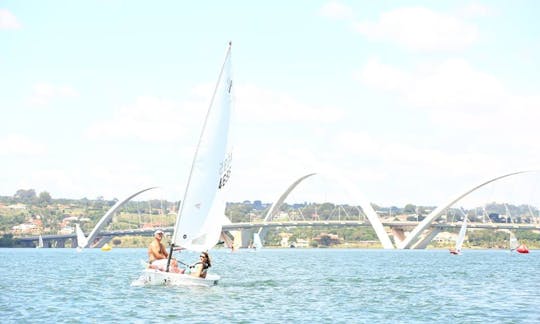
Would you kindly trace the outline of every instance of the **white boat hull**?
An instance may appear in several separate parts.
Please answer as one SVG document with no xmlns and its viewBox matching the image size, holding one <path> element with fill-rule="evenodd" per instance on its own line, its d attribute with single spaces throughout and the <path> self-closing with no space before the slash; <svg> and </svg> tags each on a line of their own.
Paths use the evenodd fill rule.
<svg viewBox="0 0 540 324">
<path fill-rule="evenodd" d="M 219 275 L 212 274 L 208 274 L 206 278 L 200 278 L 192 276 L 188 274 L 181 274 L 169 272 L 165 272 L 153 269 L 145 269 L 139 278 L 139 279 L 134 282 L 133 285 L 155 286 L 159 285 L 176 286 L 204 286 L 208 287 L 216 285 L 220 279 Z"/>
</svg>

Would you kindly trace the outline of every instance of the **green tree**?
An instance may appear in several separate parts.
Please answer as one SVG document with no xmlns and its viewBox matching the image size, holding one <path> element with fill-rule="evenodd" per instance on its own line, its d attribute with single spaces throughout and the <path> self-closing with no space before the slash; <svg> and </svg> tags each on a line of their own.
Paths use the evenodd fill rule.
<svg viewBox="0 0 540 324">
<path fill-rule="evenodd" d="M 14 197 L 17 202 L 19 202 L 27 204 L 31 204 L 37 201 L 36 191 L 33 189 L 24 190 L 26 189 L 20 189 L 15 193 Z"/>
<path fill-rule="evenodd" d="M 46 191 L 44 191 L 39 194 L 38 202 L 40 203 L 40 204 L 45 206 L 50 204 L 52 200 L 52 198 L 50 194 Z"/>
<path fill-rule="evenodd" d="M 406 213 L 416 213 L 416 205 L 411 204 L 407 204 L 404 208 L 403 211 Z"/>
<path fill-rule="evenodd" d="M 0 247 L 13 247 L 14 245 L 13 235 L 11 234 L 4 234 L 0 239 Z"/>
</svg>

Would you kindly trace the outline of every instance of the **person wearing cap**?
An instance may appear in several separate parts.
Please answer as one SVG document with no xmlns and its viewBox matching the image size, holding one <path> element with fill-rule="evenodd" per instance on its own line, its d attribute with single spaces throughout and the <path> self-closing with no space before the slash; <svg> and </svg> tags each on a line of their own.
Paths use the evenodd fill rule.
<svg viewBox="0 0 540 324">
<path fill-rule="evenodd" d="M 148 248 L 148 253 L 149 261 L 150 265 L 156 267 L 154 268 L 159 268 L 166 267 L 167 260 L 168 256 L 168 252 L 166 250 L 165 245 L 161 242 L 165 233 L 160 229 L 159 229 L 154 232 L 154 237 Z"/>
<path fill-rule="evenodd" d="M 165 245 L 161 242 L 165 233 L 160 229 L 159 229 L 154 232 L 154 238 L 150 244 L 148 248 L 148 252 L 150 268 L 163 271 L 166 271 L 168 256 L 169 255 L 166 250 Z M 183 273 L 185 269 L 179 269 L 177 261 L 175 259 L 171 259 L 170 267 L 169 271 L 177 273 Z"/>
</svg>

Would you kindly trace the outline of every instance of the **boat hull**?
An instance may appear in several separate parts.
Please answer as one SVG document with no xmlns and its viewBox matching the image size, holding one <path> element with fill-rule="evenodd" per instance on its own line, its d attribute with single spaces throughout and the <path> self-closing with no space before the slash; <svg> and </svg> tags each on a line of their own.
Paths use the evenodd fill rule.
<svg viewBox="0 0 540 324">
<path fill-rule="evenodd" d="M 135 284 L 137 285 L 154 286 L 162 285 L 171 286 L 204 286 L 208 287 L 216 285 L 220 279 L 219 275 L 212 274 L 208 274 L 206 278 L 200 278 L 192 276 L 188 274 L 182 274 L 169 272 L 165 272 L 153 269 L 145 269 Z"/>
<path fill-rule="evenodd" d="M 529 253 L 529 251 L 525 244 L 521 244 L 516 250 L 518 253 L 525 254 Z"/>
</svg>

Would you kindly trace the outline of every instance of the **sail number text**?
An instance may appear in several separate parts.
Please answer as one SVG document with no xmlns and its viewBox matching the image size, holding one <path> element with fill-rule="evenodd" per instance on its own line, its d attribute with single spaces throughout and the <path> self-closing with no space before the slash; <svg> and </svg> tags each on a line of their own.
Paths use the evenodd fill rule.
<svg viewBox="0 0 540 324">
<path fill-rule="evenodd" d="M 225 186 L 225 185 L 230 177 L 231 173 L 232 154 L 228 154 L 224 161 L 220 163 L 220 178 L 218 186 L 219 190 L 220 189 Z"/>
</svg>

